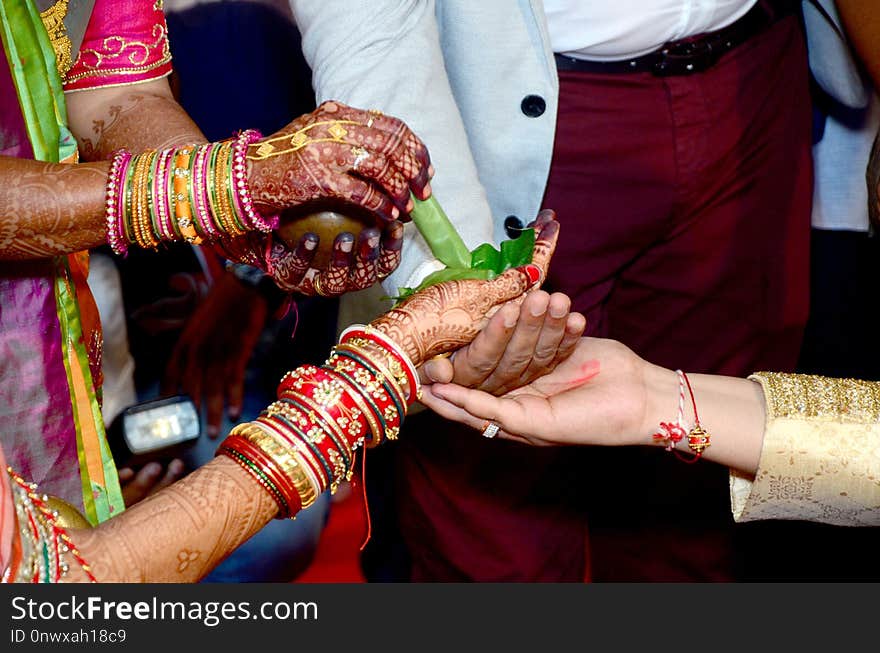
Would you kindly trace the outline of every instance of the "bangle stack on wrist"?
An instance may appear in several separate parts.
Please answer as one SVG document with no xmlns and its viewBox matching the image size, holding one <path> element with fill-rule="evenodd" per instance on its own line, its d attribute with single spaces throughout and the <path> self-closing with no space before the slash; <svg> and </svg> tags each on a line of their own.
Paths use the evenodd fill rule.
<svg viewBox="0 0 880 653">
<path fill-rule="evenodd" d="M 112 158 L 106 193 L 106 208 L 107 240 L 114 252 L 124 255 L 129 244 L 136 244 L 143 248 L 154 249 L 161 243 L 181 240 L 194 244 L 239 236 L 253 230 L 268 232 L 278 226 L 278 215 L 263 217 L 254 208 L 248 187 L 244 154 L 249 144 L 262 137 L 256 130 L 246 130 L 232 140 L 173 148 L 160 151 L 150 150 L 134 156 L 124 150 L 117 151 Z"/>
<path fill-rule="evenodd" d="M 252 474 L 278 504 L 280 517 L 293 517 L 297 511 L 310 505 L 327 489 L 334 493 L 341 481 L 351 479 L 357 447 L 375 447 L 386 439 L 396 439 L 410 404 L 415 400 L 419 390 L 415 368 L 395 343 L 368 327 L 359 326 L 344 335 L 323 366 L 304 365 L 284 376 L 278 388 L 278 398 L 253 422 L 236 426 L 217 452 L 230 457 Z"/>
</svg>

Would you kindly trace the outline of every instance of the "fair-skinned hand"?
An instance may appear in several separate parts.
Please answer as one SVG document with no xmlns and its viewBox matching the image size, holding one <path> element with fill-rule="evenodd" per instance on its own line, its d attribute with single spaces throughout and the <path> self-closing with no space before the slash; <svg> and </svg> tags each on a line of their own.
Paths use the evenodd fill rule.
<svg viewBox="0 0 880 653">
<path fill-rule="evenodd" d="M 435 384 L 424 388 L 422 402 L 442 416 L 481 430 L 487 421 L 494 421 L 501 426 L 498 437 L 539 445 L 581 444 L 604 445 L 645 444 L 651 442 L 650 433 L 656 424 L 649 415 L 645 376 L 650 366 L 625 346 L 615 341 L 583 337 L 578 342 L 572 355 L 558 365 L 554 371 L 500 397 L 482 391 L 449 384 Z M 674 384 L 669 394 L 674 398 Z"/>
<path fill-rule="evenodd" d="M 431 358 L 420 369 L 422 383 L 441 382 L 476 388 L 492 394 L 500 395 L 527 384 L 552 370 L 572 353 L 586 326 L 586 320 L 581 314 L 570 312 L 570 299 L 561 293 L 548 294 L 540 289 L 528 293 L 519 306 L 512 302 L 505 305 L 493 316 L 471 344 L 453 353 L 450 358 Z"/>
<path fill-rule="evenodd" d="M 457 349 L 471 342 L 488 322 L 491 316 L 505 303 L 520 297 L 541 280 L 541 269 L 532 263 L 509 270 L 491 280 L 465 279 L 442 282 L 419 291 L 400 304 L 372 322 L 372 326 L 389 337 L 403 349 L 412 363 L 417 367 L 433 356 Z"/>
<path fill-rule="evenodd" d="M 535 223 L 536 239 L 531 264 L 507 271 L 491 280 L 465 279 L 444 282 L 426 288 L 410 297 L 373 322 L 373 326 L 382 331 L 403 348 L 416 368 L 434 356 L 453 351 L 471 343 L 505 303 L 512 301 L 517 304 L 524 302 L 526 291 L 536 289 L 545 276 L 558 238 L 559 226 L 553 211 L 542 211 Z"/>
<path fill-rule="evenodd" d="M 163 394 L 172 394 L 181 390 L 191 397 L 199 410 L 205 407 L 208 436 L 214 438 L 219 435 L 225 406 L 228 406 L 229 417 L 234 421 L 240 416 L 244 393 L 244 377 L 247 364 L 268 318 L 268 304 L 258 291 L 240 282 L 229 272 L 220 277 L 188 321 L 177 342 L 167 367 L 162 389 Z"/>
<path fill-rule="evenodd" d="M 124 500 L 126 507 L 130 507 L 150 495 L 170 485 L 180 479 L 185 471 L 185 464 L 179 459 L 174 459 L 165 466 L 157 462 L 152 462 L 142 466 L 136 471 L 130 467 L 118 468 L 118 474 Z"/>
<path fill-rule="evenodd" d="M 587 325 L 583 315 L 570 312 L 570 299 L 561 293 L 550 295 L 544 291 L 534 290 L 516 301 L 522 302 L 518 308 L 515 301 L 501 308 L 490 320 L 474 341 L 448 358 L 436 358 L 427 361 L 419 371 L 423 382 L 451 382 L 497 394 L 522 386 L 549 372 L 570 354 Z M 529 226 L 536 229 L 536 244 L 533 260 L 546 274 L 558 239 L 559 225 L 552 210 L 543 210 Z"/>
<path fill-rule="evenodd" d="M 677 372 L 645 362 L 620 342 L 596 338 L 581 338 L 570 358 L 559 364 L 553 372 L 500 397 L 455 385 L 439 384 L 423 387 L 422 402 L 442 416 L 468 425 L 480 431 L 491 421 L 501 426 L 496 436 L 534 445 L 633 445 L 666 446 L 655 438 L 661 422 L 674 422 L 682 390 Z M 761 385 L 748 379 L 704 374 L 687 374 L 694 399 L 684 401 L 682 418 L 685 425 L 694 425 L 696 417 L 693 406 L 699 404 L 700 424 L 710 432 L 711 444 L 702 457 L 752 475 L 757 471 L 761 457 L 766 419 L 765 401 Z M 682 455 L 692 456 L 685 437 L 674 446 Z"/>
</svg>

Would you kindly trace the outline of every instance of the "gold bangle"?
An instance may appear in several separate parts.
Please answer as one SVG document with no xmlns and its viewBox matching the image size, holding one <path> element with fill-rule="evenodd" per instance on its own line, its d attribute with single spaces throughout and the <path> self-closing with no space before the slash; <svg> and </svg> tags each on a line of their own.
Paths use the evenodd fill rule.
<svg viewBox="0 0 880 653">
<path fill-rule="evenodd" d="M 288 444 L 279 440 L 277 436 L 283 437 L 263 427 L 260 423 L 250 422 L 236 427 L 230 432 L 246 439 L 262 450 L 278 467 L 278 471 L 286 477 L 297 491 L 303 509 L 307 508 L 317 500 L 318 493 L 317 484 L 313 484 L 303 468 L 305 464 L 300 459 L 295 449 Z"/>
<path fill-rule="evenodd" d="M 310 481 L 303 468 L 304 464 L 295 448 L 279 439 L 284 437 L 279 434 L 270 432 L 256 423 L 244 436 L 264 451 L 279 465 L 279 469 L 297 490 L 304 508 L 310 506 L 317 498 L 317 484 Z"/>
<path fill-rule="evenodd" d="M 149 209 L 146 196 L 149 191 L 149 171 L 155 150 L 149 150 L 137 156 L 133 179 L 133 194 L 132 201 L 134 232 L 139 246 L 145 249 L 154 249 L 158 242 L 154 240 L 150 223 Z"/>
<path fill-rule="evenodd" d="M 217 154 L 213 168 L 214 180 L 212 191 L 217 204 L 217 221 L 230 236 L 237 236 L 247 232 L 236 223 L 229 194 L 230 180 L 229 160 L 231 155 L 232 141 L 221 144 L 218 148 Z"/>
<path fill-rule="evenodd" d="M 267 427 L 280 430 L 282 435 L 298 450 L 301 456 L 307 463 L 305 469 L 310 478 L 314 481 L 314 486 L 323 492 L 324 486 L 320 481 L 320 476 L 327 472 L 324 466 L 318 458 L 317 454 L 311 450 L 306 441 L 309 436 L 303 431 L 305 418 L 295 414 L 292 408 L 279 400 L 269 405 L 265 411 L 271 417 L 281 417 L 291 421 L 289 426 L 283 422 L 267 424 Z M 328 484 L 331 479 L 327 478 Z"/>
</svg>

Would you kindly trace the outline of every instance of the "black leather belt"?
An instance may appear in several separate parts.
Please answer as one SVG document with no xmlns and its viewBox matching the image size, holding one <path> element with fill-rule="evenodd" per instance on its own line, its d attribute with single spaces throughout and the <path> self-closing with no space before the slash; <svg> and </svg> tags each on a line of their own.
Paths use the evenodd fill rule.
<svg viewBox="0 0 880 653">
<path fill-rule="evenodd" d="M 748 12 L 735 22 L 722 29 L 667 43 L 655 51 L 632 59 L 612 61 L 594 61 L 578 59 L 559 54 L 555 54 L 557 70 L 613 74 L 647 72 L 660 76 L 686 75 L 705 71 L 715 64 L 723 55 L 769 27 L 780 19 L 794 12 L 800 3 L 789 0 L 759 0 Z"/>
</svg>

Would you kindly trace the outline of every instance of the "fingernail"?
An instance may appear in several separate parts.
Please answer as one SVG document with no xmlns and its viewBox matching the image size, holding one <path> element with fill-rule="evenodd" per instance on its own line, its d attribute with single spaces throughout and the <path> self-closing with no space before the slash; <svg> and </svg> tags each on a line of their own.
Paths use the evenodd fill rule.
<svg viewBox="0 0 880 653">
<path fill-rule="evenodd" d="M 549 311 L 551 317 L 555 319 L 560 319 L 566 315 L 566 311 L 564 307 L 559 307 L 551 305 Z"/>
<path fill-rule="evenodd" d="M 229 418 L 234 421 L 236 421 L 240 418 L 241 414 L 241 408 L 236 406 L 237 407 L 230 407 L 228 411 Z"/>
<path fill-rule="evenodd" d="M 539 282 L 541 278 L 541 269 L 535 265 L 530 264 L 525 267 L 525 271 L 530 280 L 532 284 Z"/>
<path fill-rule="evenodd" d="M 207 425 L 207 435 L 211 438 L 215 438 L 219 436 L 219 427 L 215 425 Z"/>
<path fill-rule="evenodd" d="M 433 177 L 435 173 L 435 169 L 433 165 L 429 165 L 428 171 L 429 177 Z"/>
<path fill-rule="evenodd" d="M 435 365 L 432 361 L 427 361 L 424 366 L 424 371 L 427 377 L 433 382 L 437 382 L 437 375 L 434 374 L 434 369 Z"/>
<path fill-rule="evenodd" d="M 391 211 L 391 214 L 394 219 L 396 219 L 399 217 L 400 213 L 399 209 L 397 207 L 393 207 Z"/>
<path fill-rule="evenodd" d="M 546 313 L 546 307 L 540 305 L 538 306 L 530 306 L 529 313 L 534 317 L 538 317 Z"/>
<path fill-rule="evenodd" d="M 316 238 L 305 238 L 303 245 L 306 249 L 310 251 L 316 248 L 318 243 Z"/>
<path fill-rule="evenodd" d="M 144 471 L 150 476 L 154 476 L 160 473 L 162 468 L 160 464 L 155 462 L 150 462 L 152 463 L 147 464 Z"/>
<path fill-rule="evenodd" d="M 352 240 L 344 240 L 340 245 L 340 249 L 344 252 L 348 253 L 352 251 L 354 244 Z"/>
</svg>

